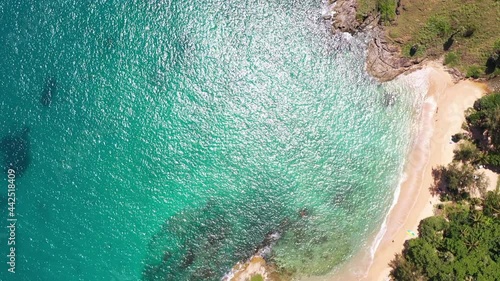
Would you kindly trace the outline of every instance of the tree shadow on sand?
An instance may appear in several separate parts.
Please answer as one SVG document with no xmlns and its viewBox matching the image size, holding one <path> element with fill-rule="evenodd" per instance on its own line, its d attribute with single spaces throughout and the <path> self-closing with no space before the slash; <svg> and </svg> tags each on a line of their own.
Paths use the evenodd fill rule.
<svg viewBox="0 0 500 281">
<path fill-rule="evenodd" d="M 442 196 L 446 194 L 447 194 L 448 190 L 447 189 L 446 178 L 445 174 L 446 168 L 443 166 L 439 166 L 437 167 L 432 169 L 432 175 L 434 180 L 433 184 L 429 187 L 429 190 L 432 196 Z"/>
</svg>

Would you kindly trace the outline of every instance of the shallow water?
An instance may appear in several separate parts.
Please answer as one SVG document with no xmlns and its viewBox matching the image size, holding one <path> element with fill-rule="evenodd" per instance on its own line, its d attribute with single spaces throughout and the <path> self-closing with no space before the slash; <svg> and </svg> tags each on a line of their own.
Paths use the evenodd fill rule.
<svg viewBox="0 0 500 281">
<path fill-rule="evenodd" d="M 420 98 L 408 84 L 396 82 L 381 85 L 368 77 L 363 70 L 366 37 L 332 36 L 327 24 L 321 20 L 322 4 L 318 1 L 206 1 L 199 3 L 180 1 L 7 1 L 0 2 L 1 77 L 0 137 L 18 134 L 29 127 L 24 154 L 29 156 L 29 164 L 17 180 L 16 275 L 6 272 L 7 243 L 0 242 L 1 259 L 0 280 L 218 280 L 234 263 L 251 255 L 269 232 L 281 231 L 281 238 L 273 248 L 273 255 L 278 265 L 289 271 L 317 275 L 333 270 L 362 247 L 369 247 L 367 239 L 377 232 L 390 203 L 401 172 Z M 7 216 L 6 179 L 2 193 L 1 217 Z M 0 239 L 7 241 L 7 234 L 0 234 Z M 299 216 L 306 209 L 307 217 Z"/>
</svg>

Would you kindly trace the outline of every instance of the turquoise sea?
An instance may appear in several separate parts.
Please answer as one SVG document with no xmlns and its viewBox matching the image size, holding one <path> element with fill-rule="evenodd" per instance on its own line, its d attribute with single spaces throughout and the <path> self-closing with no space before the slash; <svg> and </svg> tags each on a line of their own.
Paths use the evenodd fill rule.
<svg viewBox="0 0 500 281">
<path fill-rule="evenodd" d="M 7 168 L 16 169 L 16 274 L 8 272 L 8 229 L 4 227 L 0 235 L 0 280 L 44 281 L 93 280 L 219 280 L 235 263 L 252 255 L 269 233 L 280 233 L 270 257 L 285 271 L 317 276 L 335 270 L 359 250 L 368 248 L 387 211 L 401 175 L 421 99 L 410 84 L 402 81 L 380 84 L 363 72 L 367 36 L 332 35 L 328 23 L 320 19 L 326 5 L 319 0 L 290 1 L 280 0 L 208 0 L 202 1 L 140 0 L 4 0 L 0 2 L 0 133 L 3 170 L 0 200 L 1 225 L 7 227 Z"/>
</svg>

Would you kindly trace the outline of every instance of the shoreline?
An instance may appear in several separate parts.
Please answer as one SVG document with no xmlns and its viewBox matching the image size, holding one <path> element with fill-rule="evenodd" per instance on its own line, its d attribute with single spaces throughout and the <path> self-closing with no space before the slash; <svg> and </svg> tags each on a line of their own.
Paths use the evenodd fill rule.
<svg viewBox="0 0 500 281">
<path fill-rule="evenodd" d="M 456 144 L 450 141 L 452 135 L 459 132 L 462 124 L 465 120 L 464 111 L 473 105 L 474 101 L 484 95 L 487 91 L 483 84 L 466 80 L 462 80 L 455 84 L 452 77 L 440 63 L 430 62 L 419 71 L 427 71 L 429 86 L 418 123 L 419 129 L 405 163 L 402 185 L 396 190 L 397 202 L 385 217 L 386 230 L 375 251 L 367 269 L 361 277 L 359 270 L 351 271 L 358 267 L 352 264 L 351 270 L 339 276 L 343 280 L 387 280 L 390 271 L 389 262 L 394 259 L 396 253 L 402 253 L 405 241 L 414 237 L 409 231 L 413 232 L 418 236 L 418 226 L 421 220 L 433 215 L 434 205 L 439 202 L 439 198 L 431 195 L 429 189 L 433 182 L 432 169 L 439 165 L 446 165 L 452 161 Z M 373 240 L 372 245 L 377 242 Z M 357 271 L 359 274 L 352 274 Z"/>
<path fill-rule="evenodd" d="M 365 245 L 337 270 L 323 276 L 314 276 L 304 277 L 299 280 L 308 281 L 338 281 L 351 280 L 378 281 L 387 280 L 391 269 L 389 265 L 397 253 L 402 253 L 405 241 L 418 236 L 418 226 L 421 220 L 434 215 L 434 205 L 439 204 L 439 198 L 431 195 L 429 189 L 434 181 L 432 175 L 432 169 L 439 165 L 446 165 L 452 161 L 456 144 L 451 141 L 451 136 L 461 131 L 461 126 L 465 119 L 464 113 L 467 108 L 472 107 L 474 102 L 488 92 L 486 84 L 465 80 L 461 80 L 455 83 L 451 74 L 438 62 L 433 61 L 425 64 L 422 69 L 406 74 L 410 79 L 414 79 L 411 75 L 423 76 L 423 81 L 421 87 L 427 86 L 427 92 L 424 97 L 417 121 L 416 130 L 408 154 L 404 155 L 405 159 L 404 168 L 397 187 L 394 192 L 390 207 L 381 224 L 368 240 Z M 265 264 L 253 265 L 251 271 L 260 273 L 264 276 L 268 275 Z M 241 271 L 238 266 L 232 270 Z M 228 278 L 232 280 L 244 280 L 236 278 Z"/>
</svg>

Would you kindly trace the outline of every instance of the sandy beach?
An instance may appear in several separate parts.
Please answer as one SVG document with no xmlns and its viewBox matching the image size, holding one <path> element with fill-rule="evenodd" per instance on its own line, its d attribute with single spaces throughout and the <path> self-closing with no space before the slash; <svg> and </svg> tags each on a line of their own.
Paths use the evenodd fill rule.
<svg viewBox="0 0 500 281">
<path fill-rule="evenodd" d="M 433 215 L 433 206 L 439 202 L 439 198 L 431 196 L 429 189 L 434 182 L 432 175 L 432 168 L 450 163 L 453 158 L 453 151 L 457 145 L 451 142 L 451 135 L 460 132 L 462 123 L 465 121 L 464 112 L 467 108 L 472 107 L 474 102 L 487 92 L 487 87 L 483 84 L 470 81 L 461 81 L 455 84 L 450 74 L 446 72 L 441 64 L 436 62 L 431 62 L 423 69 L 419 71 L 428 73 L 429 88 L 423 105 L 419 122 L 419 130 L 407 159 L 404 170 L 404 178 L 400 185 L 399 194 L 396 194 L 397 202 L 390 211 L 385 222 L 386 231 L 373 253 L 365 249 L 356 254 L 344 267 L 341 271 L 322 277 L 310 277 L 304 280 L 311 281 L 329 280 L 333 281 L 358 280 L 374 281 L 389 280 L 388 276 L 390 271 L 389 263 L 394 257 L 396 253 L 401 253 L 405 241 L 418 235 L 418 224 L 422 219 Z M 496 185 L 496 175 L 490 171 L 484 171 L 490 180 L 490 186 Z M 372 248 L 377 236 L 374 235 L 370 241 Z"/>
<path fill-rule="evenodd" d="M 429 81 L 429 88 L 423 104 L 419 121 L 418 131 L 407 159 L 404 170 L 404 178 L 400 185 L 399 194 L 397 193 L 397 202 L 388 214 L 385 222 L 386 230 L 377 247 L 373 249 L 373 244 L 376 239 L 375 235 L 371 238 L 372 253 L 365 248 L 349 260 L 340 272 L 332 273 L 326 276 L 304 278 L 305 281 L 332 281 L 359 280 L 374 281 L 389 280 L 388 276 L 390 271 L 389 262 L 394 258 L 395 254 L 401 252 L 405 241 L 418 235 L 418 224 L 422 219 L 433 215 L 433 208 L 440 200 L 436 197 L 431 196 L 429 189 L 434 182 L 432 175 L 432 169 L 439 165 L 446 165 L 453 160 L 453 151 L 456 147 L 455 143 L 451 142 L 451 135 L 460 132 L 462 123 L 465 121 L 464 112 L 467 108 L 471 107 L 475 101 L 487 92 L 487 87 L 483 84 L 470 81 L 461 81 L 455 84 L 450 76 L 439 63 L 430 63 L 421 71 L 427 74 Z M 490 181 L 490 186 L 496 186 L 497 175 L 491 171 L 483 170 Z"/>
<path fill-rule="evenodd" d="M 387 217 L 387 230 L 374 254 L 374 259 L 366 275 L 358 280 L 387 280 L 390 269 L 387 264 L 393 259 L 395 254 L 401 252 L 405 241 L 413 237 L 412 232 L 418 235 L 417 229 L 420 220 L 433 215 L 433 205 L 439 201 L 437 197 L 431 196 L 429 188 L 433 183 L 432 168 L 441 165 L 446 165 L 453 160 L 453 151 L 456 145 L 450 141 L 451 136 L 460 131 L 464 119 L 464 111 L 473 105 L 474 101 L 482 96 L 486 91 L 485 85 L 469 81 L 464 81 L 454 84 L 450 75 L 438 64 L 429 64 L 426 69 L 429 73 L 429 90 L 422 111 L 419 134 L 408 158 L 405 168 L 406 180 L 402 183 L 398 201 Z"/>
</svg>

